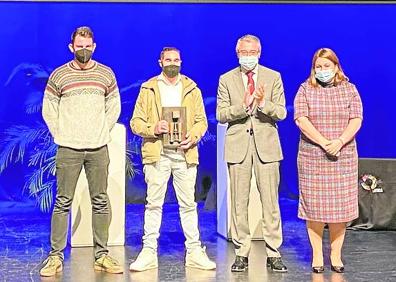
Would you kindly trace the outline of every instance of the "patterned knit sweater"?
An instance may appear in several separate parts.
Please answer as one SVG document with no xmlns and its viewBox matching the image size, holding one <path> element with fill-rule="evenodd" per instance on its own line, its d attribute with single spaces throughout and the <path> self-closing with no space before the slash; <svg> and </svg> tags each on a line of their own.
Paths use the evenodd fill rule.
<svg viewBox="0 0 396 282">
<path fill-rule="evenodd" d="M 91 68 L 82 70 L 74 68 L 71 61 L 56 69 L 51 75 L 49 79 L 45 90 L 43 102 L 43 117 L 51 133 L 54 138 L 54 142 L 59 145 L 76 149 L 89 149 L 98 148 L 110 142 L 110 130 L 112 129 L 119 117 L 121 108 L 119 92 L 114 74 L 110 68 L 95 61 Z"/>
</svg>

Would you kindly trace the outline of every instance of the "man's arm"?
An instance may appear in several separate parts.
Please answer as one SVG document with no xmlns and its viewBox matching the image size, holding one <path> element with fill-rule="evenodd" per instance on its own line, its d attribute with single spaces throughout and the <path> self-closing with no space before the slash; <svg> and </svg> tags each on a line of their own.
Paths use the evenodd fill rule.
<svg viewBox="0 0 396 282">
<path fill-rule="evenodd" d="M 194 105 L 195 109 L 194 110 L 195 114 L 194 119 L 194 124 L 188 133 L 189 137 L 191 137 L 191 141 L 195 144 L 199 142 L 199 141 L 203 136 L 207 130 L 208 126 L 207 118 L 206 116 L 205 109 L 202 96 L 200 89 L 197 88 L 196 92 L 194 96 Z"/>
<path fill-rule="evenodd" d="M 313 142 L 317 144 L 324 149 L 331 142 L 327 139 L 316 129 L 307 116 L 301 116 L 297 118 L 296 117 L 295 122 L 298 127 L 305 136 Z"/>
<path fill-rule="evenodd" d="M 113 128 L 118 119 L 120 115 L 121 109 L 121 105 L 119 89 L 118 88 L 114 74 L 113 75 L 113 79 L 110 86 L 109 85 L 108 92 L 109 92 L 105 98 L 105 112 L 107 123 L 109 127 L 110 131 Z"/>
<path fill-rule="evenodd" d="M 159 138 L 155 133 L 155 128 L 156 124 L 152 122 L 149 122 L 148 117 L 147 108 L 148 100 L 147 102 L 149 93 L 147 89 L 142 87 L 140 90 L 135 106 L 132 118 L 131 117 L 130 125 L 133 133 L 142 137 L 147 138 Z"/>
<path fill-rule="evenodd" d="M 218 89 L 217 94 L 217 100 L 216 119 L 221 123 L 226 123 L 234 121 L 248 117 L 248 108 L 244 104 L 238 105 L 231 105 L 230 95 L 223 77 L 220 77 Z M 240 94 L 243 95 L 243 93 Z"/>
<path fill-rule="evenodd" d="M 51 76 L 48 81 L 45 89 L 43 101 L 42 111 L 42 115 L 45 122 L 53 138 L 57 135 L 58 131 L 59 111 L 59 107 L 60 99 L 61 95 L 58 89 Z"/>
<path fill-rule="evenodd" d="M 270 99 L 265 99 L 263 107 L 258 107 L 257 112 L 259 114 L 263 114 L 271 118 L 275 121 L 279 121 L 285 119 L 287 114 L 287 111 L 285 105 L 285 98 L 283 85 L 280 74 L 275 80 L 272 91 L 272 98 Z"/>
</svg>

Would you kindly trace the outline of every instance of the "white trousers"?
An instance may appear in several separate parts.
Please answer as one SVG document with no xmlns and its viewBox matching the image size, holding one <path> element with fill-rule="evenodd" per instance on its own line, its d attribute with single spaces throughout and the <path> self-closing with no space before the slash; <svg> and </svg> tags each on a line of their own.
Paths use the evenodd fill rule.
<svg viewBox="0 0 396 282">
<path fill-rule="evenodd" d="M 197 247 L 201 247 L 201 243 L 199 237 L 197 205 L 194 198 L 197 169 L 197 165 L 187 165 L 183 155 L 182 159 L 179 152 L 168 152 L 162 154 L 160 159 L 157 163 L 145 165 L 143 168 L 147 185 L 147 203 L 145 209 L 143 245 L 144 248 L 150 248 L 157 252 L 158 243 L 157 242 L 162 219 L 162 209 L 167 188 L 167 184 L 171 174 L 173 177 L 173 184 L 178 202 L 182 228 L 186 238 L 185 245 L 188 253 Z"/>
</svg>

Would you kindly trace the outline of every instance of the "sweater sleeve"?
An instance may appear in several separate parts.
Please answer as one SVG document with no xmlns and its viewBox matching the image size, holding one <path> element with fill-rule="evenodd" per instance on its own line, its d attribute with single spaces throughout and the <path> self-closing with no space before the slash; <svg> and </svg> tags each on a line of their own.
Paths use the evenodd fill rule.
<svg viewBox="0 0 396 282">
<path fill-rule="evenodd" d="M 112 76 L 111 83 L 108 88 L 108 92 L 105 98 L 105 112 L 107 123 L 109 127 L 110 131 L 113 128 L 118 119 L 120 115 L 121 110 L 121 106 L 120 95 L 115 76 L 112 72 Z"/>
<path fill-rule="evenodd" d="M 57 135 L 58 131 L 59 113 L 60 94 L 59 90 L 57 86 L 51 76 L 47 83 L 44 94 L 42 110 L 42 115 L 45 122 L 53 138 Z"/>
</svg>

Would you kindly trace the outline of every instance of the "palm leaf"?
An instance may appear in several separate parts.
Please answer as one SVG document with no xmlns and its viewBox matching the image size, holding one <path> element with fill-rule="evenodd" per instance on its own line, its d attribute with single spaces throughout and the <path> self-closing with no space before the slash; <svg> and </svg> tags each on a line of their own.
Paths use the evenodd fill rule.
<svg viewBox="0 0 396 282">
<path fill-rule="evenodd" d="M 129 140 L 127 144 L 126 155 L 126 172 L 127 176 L 131 179 L 135 177 L 138 174 L 140 174 L 140 171 L 136 168 L 137 164 L 133 162 L 133 159 L 134 155 L 139 155 L 140 151 L 140 140 L 138 137 L 134 136 Z"/>
<path fill-rule="evenodd" d="M 28 179 L 25 183 L 24 188 L 24 190 L 29 190 L 29 195 L 32 196 L 37 196 L 37 195 L 45 184 L 45 180 L 49 178 L 54 175 L 55 171 L 55 157 L 48 159 L 47 163 L 37 168 L 29 175 L 28 174 Z"/>
<path fill-rule="evenodd" d="M 26 181 L 24 186 L 24 190 L 29 190 L 29 192 L 30 196 L 34 196 L 38 194 L 44 185 L 45 184 L 45 180 L 51 177 L 55 174 L 55 169 L 56 165 L 55 162 L 55 157 L 54 157 L 47 159 L 45 164 L 35 169 L 32 173 L 27 176 L 28 180 Z"/>
<path fill-rule="evenodd" d="M 28 146 L 40 139 L 48 135 L 48 130 L 44 124 L 40 123 L 39 122 L 38 126 L 33 128 L 28 126 L 23 125 L 19 125 L 13 126 L 5 130 L 3 134 L 4 138 L 0 146 L 0 173 L 6 169 L 10 163 L 23 162 L 24 156 Z"/>
<path fill-rule="evenodd" d="M 35 152 L 30 155 L 29 160 L 28 166 L 34 166 L 39 165 L 37 166 L 42 166 L 45 161 L 49 158 L 55 156 L 56 152 L 58 146 L 55 143 L 51 142 L 45 143 L 45 141 L 42 145 L 35 148 Z"/>
<path fill-rule="evenodd" d="M 37 196 L 37 202 L 39 205 L 41 211 L 45 212 L 49 212 L 53 204 L 53 193 L 56 182 L 55 180 L 50 180 L 52 181 L 47 181 L 42 187 L 42 188 Z"/>
<path fill-rule="evenodd" d="M 42 109 L 42 104 L 40 101 L 40 104 L 34 103 L 32 103 L 26 104 L 25 110 L 27 114 L 32 114 L 40 112 Z"/>
<path fill-rule="evenodd" d="M 198 144 L 200 146 L 201 146 L 208 142 L 215 142 L 216 140 L 216 135 L 213 134 L 208 131 L 207 131 L 203 137 L 201 139 Z"/>
<path fill-rule="evenodd" d="M 140 174 L 140 172 L 136 167 L 136 163 L 133 162 L 131 156 L 128 152 L 128 150 L 127 149 L 126 158 L 126 172 L 127 176 L 131 179 L 135 177 L 138 174 Z"/>
<path fill-rule="evenodd" d="M 39 167 L 40 168 L 35 169 L 31 174 L 27 176 L 27 181 L 26 181 L 23 189 L 24 191 L 28 190 L 29 192 L 29 196 L 37 197 L 37 196 L 42 188 L 43 184 L 43 176 L 44 172 L 43 168 Z"/>
<path fill-rule="evenodd" d="M 36 169 L 28 176 L 28 180 L 26 181 L 24 186 L 24 190 L 29 190 L 29 196 L 34 197 L 39 205 L 41 211 L 48 211 L 52 205 L 53 199 L 53 188 L 55 185 L 55 180 L 49 180 L 55 173 L 55 156 L 47 159 L 45 165 L 41 166 Z"/>
<path fill-rule="evenodd" d="M 25 112 L 28 114 L 32 114 L 36 113 L 41 112 L 42 108 L 43 92 L 38 90 L 36 90 L 30 92 L 24 103 L 25 105 Z"/>
</svg>

